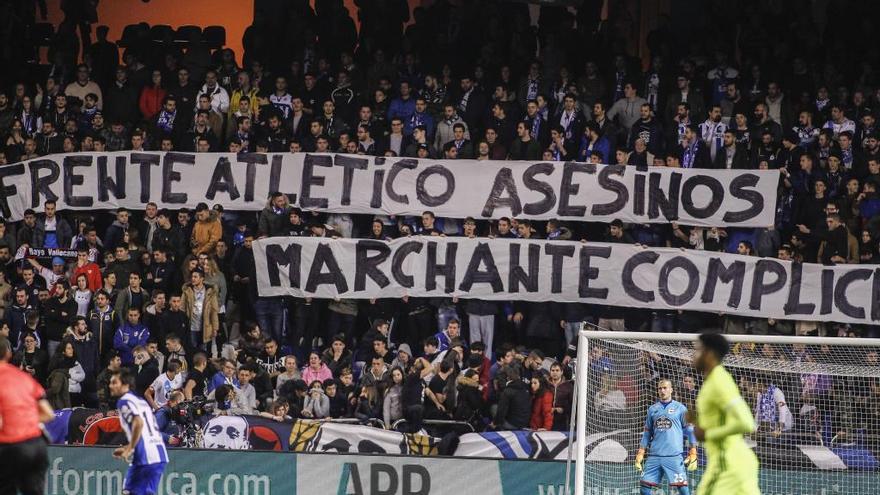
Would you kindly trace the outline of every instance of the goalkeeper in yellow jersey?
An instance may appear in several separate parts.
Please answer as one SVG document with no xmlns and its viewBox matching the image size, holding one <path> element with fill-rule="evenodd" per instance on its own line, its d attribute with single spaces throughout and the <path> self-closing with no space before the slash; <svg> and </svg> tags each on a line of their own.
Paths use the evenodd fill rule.
<svg viewBox="0 0 880 495">
<path fill-rule="evenodd" d="M 741 396 L 734 379 L 721 364 L 729 349 L 729 345 L 723 334 L 705 333 L 699 336 L 694 357 L 694 366 L 705 378 L 696 400 L 696 413 L 694 435 L 703 445 L 708 457 L 707 466 L 697 490 L 697 495 L 760 495 L 758 479 L 758 460 L 753 451 L 746 445 L 743 435 L 754 431 L 756 426 L 749 407 Z"/>
</svg>

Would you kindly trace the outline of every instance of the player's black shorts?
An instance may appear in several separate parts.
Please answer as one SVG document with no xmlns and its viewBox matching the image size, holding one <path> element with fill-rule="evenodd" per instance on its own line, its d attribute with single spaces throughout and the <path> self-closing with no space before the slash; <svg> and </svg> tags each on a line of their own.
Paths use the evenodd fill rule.
<svg viewBox="0 0 880 495">
<path fill-rule="evenodd" d="M 9 444 L 0 444 L 0 491 L 0 495 L 14 495 L 18 493 L 22 495 L 43 495 L 45 487 L 45 477 L 48 465 L 47 441 L 41 436 L 24 442 Z"/>
</svg>

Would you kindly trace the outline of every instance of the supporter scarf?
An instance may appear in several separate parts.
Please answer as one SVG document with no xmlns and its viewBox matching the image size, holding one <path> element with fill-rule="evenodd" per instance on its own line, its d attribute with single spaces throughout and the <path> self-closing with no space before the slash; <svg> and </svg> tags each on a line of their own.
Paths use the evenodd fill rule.
<svg viewBox="0 0 880 495">
<path fill-rule="evenodd" d="M 647 83 L 647 101 L 651 106 L 652 110 L 656 112 L 659 98 L 660 78 L 659 73 L 654 72 L 649 75 Z"/>
<path fill-rule="evenodd" d="M 836 172 L 830 171 L 827 173 L 828 183 L 828 190 L 829 196 L 834 197 L 838 196 L 838 193 L 844 189 L 844 185 L 843 183 L 844 177 L 840 170 Z"/>
<path fill-rule="evenodd" d="M 686 128 L 690 125 L 690 121 L 689 119 L 679 122 L 677 127 L 678 143 L 683 145 L 684 141 L 684 136 Z"/>
<path fill-rule="evenodd" d="M 432 90 L 426 88 L 421 91 L 420 94 L 429 104 L 437 104 L 442 103 L 445 98 L 445 91 L 442 87 L 437 89 Z"/>
<path fill-rule="evenodd" d="M 854 159 L 852 147 L 845 150 L 841 149 L 842 158 L 842 162 L 847 170 L 851 170 L 853 165 L 853 159 Z"/>
<path fill-rule="evenodd" d="M 414 112 L 410 118 L 410 128 L 413 129 L 419 126 L 424 125 L 424 115 L 417 112 Z"/>
<path fill-rule="evenodd" d="M 875 131 L 875 126 L 869 127 L 862 127 L 858 137 L 858 141 L 861 145 L 864 150 L 868 147 L 866 143 L 868 136 L 873 135 Z"/>
<path fill-rule="evenodd" d="M 769 422 L 773 423 L 777 422 L 777 415 L 778 413 L 774 397 L 776 389 L 775 385 L 770 384 L 766 391 L 760 395 L 758 409 L 758 419 L 762 422 Z"/>
<path fill-rule="evenodd" d="M 241 142 L 242 149 L 245 150 L 249 151 L 250 150 L 249 143 L 250 139 L 250 135 L 247 133 L 236 132 L 236 136 Z"/>
<path fill-rule="evenodd" d="M 708 120 L 703 125 L 703 131 L 702 136 L 704 141 L 710 144 L 710 148 L 711 158 L 714 159 L 717 151 L 722 148 L 723 135 L 726 128 L 723 123 L 719 122 L 718 123 Z"/>
<path fill-rule="evenodd" d="M 592 155 L 592 151 L 594 146 L 594 142 L 589 141 L 586 136 L 582 137 L 578 153 L 578 160 L 581 162 L 586 162 L 588 158 Z"/>
<path fill-rule="evenodd" d="M 335 133 L 334 124 L 335 117 L 332 115 L 328 116 L 324 115 L 325 123 L 325 132 L 331 137 L 335 137 Z"/>
<path fill-rule="evenodd" d="M 617 71 L 615 74 L 615 86 L 614 101 L 616 101 L 624 96 L 624 92 L 623 90 L 626 73 L 622 71 Z"/>
<path fill-rule="evenodd" d="M 168 112 L 163 109 L 159 114 L 157 121 L 156 126 L 163 131 L 169 133 L 173 131 L 173 127 L 177 112 L 176 110 L 173 112 Z"/>
<path fill-rule="evenodd" d="M 94 115 L 98 112 L 98 108 L 93 108 L 89 109 L 85 108 L 81 110 L 80 125 L 85 128 L 91 129 L 92 125 L 91 122 Z"/>
<path fill-rule="evenodd" d="M 683 168 L 693 168 L 699 142 L 696 138 L 693 144 L 687 145 L 684 150 L 681 164 Z"/>
<path fill-rule="evenodd" d="M 736 142 L 746 147 L 750 147 L 750 131 L 747 129 L 735 129 L 736 135 Z"/>
<path fill-rule="evenodd" d="M 531 127 L 531 137 L 537 139 L 539 135 L 541 119 L 537 114 L 536 116 L 532 118 Z"/>
<path fill-rule="evenodd" d="M 563 128 L 566 139 L 572 139 L 572 132 L 571 128 L 573 123 L 575 119 L 575 112 L 573 111 L 569 112 L 563 111 L 562 117 L 560 122 Z"/>
<path fill-rule="evenodd" d="M 458 110 L 462 112 L 466 112 L 467 110 L 469 99 L 470 96 L 473 91 L 473 89 L 471 89 L 463 95 L 458 106 Z"/>
<path fill-rule="evenodd" d="M 811 126 L 801 127 L 799 126 L 794 128 L 798 136 L 799 140 L 799 146 L 805 146 L 811 144 L 816 138 L 818 134 L 818 130 Z"/>
<path fill-rule="evenodd" d="M 538 95 L 538 79 L 529 79 L 527 85 L 527 90 L 526 99 L 527 101 L 536 99 Z"/>
<path fill-rule="evenodd" d="M 36 124 L 37 120 L 36 116 L 33 112 L 27 113 L 23 111 L 20 116 L 20 119 L 22 123 L 23 133 L 27 136 L 32 136 L 37 130 L 37 126 Z"/>
</svg>

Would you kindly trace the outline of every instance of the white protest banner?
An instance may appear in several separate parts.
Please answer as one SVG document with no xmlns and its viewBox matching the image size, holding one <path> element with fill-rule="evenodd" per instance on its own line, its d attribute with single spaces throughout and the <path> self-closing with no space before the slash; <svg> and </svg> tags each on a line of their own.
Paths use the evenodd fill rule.
<svg viewBox="0 0 880 495">
<path fill-rule="evenodd" d="M 341 213 L 417 215 L 428 209 L 440 217 L 497 219 L 503 217 L 584 221 L 609 221 L 616 219 L 633 223 L 667 223 L 673 221 L 688 225 L 715 226 L 767 227 L 774 223 L 779 172 L 768 170 L 701 170 L 553 162 L 452 160 L 441 161 L 334 154 L 243 154 L 160 152 L 115 152 L 52 155 L 0 168 L 0 214 L 12 221 L 21 219 L 26 208 L 39 210 L 47 199 L 57 200 L 59 209 L 90 210 L 122 207 L 141 208 L 150 200 L 163 208 L 194 207 L 198 202 L 221 203 L 227 210 L 260 211 L 273 191 L 287 193 L 292 203 L 304 209 Z"/>
<path fill-rule="evenodd" d="M 396 238 L 393 242 L 347 239 L 279 237 L 256 240 L 254 246 L 259 293 L 263 296 L 287 296 L 327 298 L 444 297 L 563 302 L 578 302 L 637 308 L 683 309 L 779 319 L 845 322 L 859 324 L 880 322 L 880 266 L 795 264 L 774 259 L 670 248 L 647 248 L 626 244 L 586 243 L 563 241 L 427 237 Z"/>
</svg>

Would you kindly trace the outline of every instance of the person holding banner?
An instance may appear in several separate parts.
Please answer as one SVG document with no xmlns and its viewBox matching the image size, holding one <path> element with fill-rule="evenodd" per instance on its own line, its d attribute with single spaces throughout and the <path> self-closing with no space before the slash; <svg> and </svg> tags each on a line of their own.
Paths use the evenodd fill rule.
<svg viewBox="0 0 880 495">
<path fill-rule="evenodd" d="M 33 268 L 35 272 L 41 276 L 45 281 L 47 286 L 52 286 L 57 282 L 66 278 L 66 263 L 64 259 L 58 256 L 51 257 L 52 268 L 48 269 L 32 258 L 28 258 L 27 260 Z"/>
<path fill-rule="evenodd" d="M 67 248 L 70 244 L 73 235 L 73 231 L 69 223 L 62 218 L 56 215 L 57 209 L 57 203 L 53 200 L 48 200 L 44 202 L 44 213 L 36 221 L 34 227 L 31 245 L 35 247 L 58 248 Z"/>
</svg>

